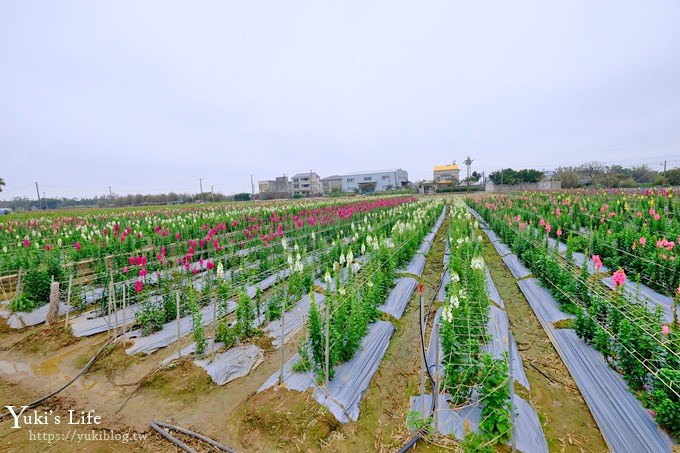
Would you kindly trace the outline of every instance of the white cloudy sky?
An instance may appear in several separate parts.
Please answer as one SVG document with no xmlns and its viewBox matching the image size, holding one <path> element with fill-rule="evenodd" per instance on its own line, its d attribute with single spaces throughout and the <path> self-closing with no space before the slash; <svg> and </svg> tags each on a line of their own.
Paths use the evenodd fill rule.
<svg viewBox="0 0 680 453">
<path fill-rule="evenodd" d="M 35 196 L 35 180 L 48 196 L 86 196 L 113 193 L 198 192 L 200 177 L 204 188 L 229 193 L 250 190 L 250 174 L 257 180 L 313 170 L 323 176 L 357 171 L 401 167 L 408 171 L 411 180 L 431 178 L 432 165 L 473 157 L 473 169 L 489 172 L 502 167 L 547 169 L 594 160 L 628 166 L 644 162 L 657 169 L 665 158 L 671 167 L 680 166 L 680 6 L 676 0 L 478 1 L 317 0 L 233 1 L 21 1 L 0 3 L 0 175 L 7 183 L 0 197 Z"/>
</svg>

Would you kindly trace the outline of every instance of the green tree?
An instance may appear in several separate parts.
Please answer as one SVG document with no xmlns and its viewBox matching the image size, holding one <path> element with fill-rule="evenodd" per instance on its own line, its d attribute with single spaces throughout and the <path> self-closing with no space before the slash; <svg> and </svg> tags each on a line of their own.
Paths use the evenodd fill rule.
<svg viewBox="0 0 680 453">
<path fill-rule="evenodd" d="M 561 181 L 561 186 L 566 189 L 579 187 L 581 185 L 578 174 L 573 171 L 564 171 L 556 175 L 555 179 Z"/>
<path fill-rule="evenodd" d="M 0 178 L 0 192 L 2 192 L 2 189 L 4 185 L 5 187 L 5 183 L 3 178 Z"/>
<path fill-rule="evenodd" d="M 680 168 L 674 168 L 676 169 L 668 170 L 666 173 L 666 180 L 668 184 L 675 186 L 680 185 Z"/>
<path fill-rule="evenodd" d="M 245 193 L 239 193 L 234 195 L 234 201 L 250 201 L 251 198 L 251 194 Z"/>
</svg>

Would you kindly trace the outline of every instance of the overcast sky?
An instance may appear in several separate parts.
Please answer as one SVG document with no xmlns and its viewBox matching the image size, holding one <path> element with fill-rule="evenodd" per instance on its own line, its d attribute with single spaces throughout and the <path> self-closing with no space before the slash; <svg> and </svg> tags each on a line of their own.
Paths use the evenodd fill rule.
<svg viewBox="0 0 680 453">
<path fill-rule="evenodd" d="M 0 2 L 0 175 L 7 183 L 0 198 L 35 197 L 35 180 L 47 196 L 80 197 L 113 193 L 199 192 L 199 177 L 206 192 L 211 187 L 226 194 L 250 190 L 250 174 L 256 181 L 313 170 L 322 176 L 400 167 L 408 171 L 410 180 L 432 179 L 432 166 L 473 158 L 473 170 L 489 172 L 503 167 L 548 169 L 595 160 L 627 166 L 643 162 L 660 171 L 664 158 L 670 167 L 680 166 L 680 2 L 673 0 L 504 1 L 288 0 L 262 1 L 20 1 Z"/>
</svg>

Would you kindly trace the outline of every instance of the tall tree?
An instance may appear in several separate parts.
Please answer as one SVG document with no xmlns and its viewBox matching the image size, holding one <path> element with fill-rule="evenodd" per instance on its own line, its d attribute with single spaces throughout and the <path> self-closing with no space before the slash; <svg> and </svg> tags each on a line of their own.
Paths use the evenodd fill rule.
<svg viewBox="0 0 680 453">
<path fill-rule="evenodd" d="M 0 178 L 0 192 L 2 192 L 2 189 L 4 185 L 5 187 L 5 183 L 3 178 Z"/>
</svg>

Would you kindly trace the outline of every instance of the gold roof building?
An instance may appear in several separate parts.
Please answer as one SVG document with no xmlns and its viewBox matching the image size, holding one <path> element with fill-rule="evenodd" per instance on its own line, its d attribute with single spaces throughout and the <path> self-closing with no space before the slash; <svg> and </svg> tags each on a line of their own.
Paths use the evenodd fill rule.
<svg viewBox="0 0 680 453">
<path fill-rule="evenodd" d="M 460 170 L 458 165 L 454 162 L 453 164 L 449 165 L 434 166 L 433 175 L 433 182 L 440 184 L 458 184 L 460 180 L 459 175 Z"/>
</svg>

